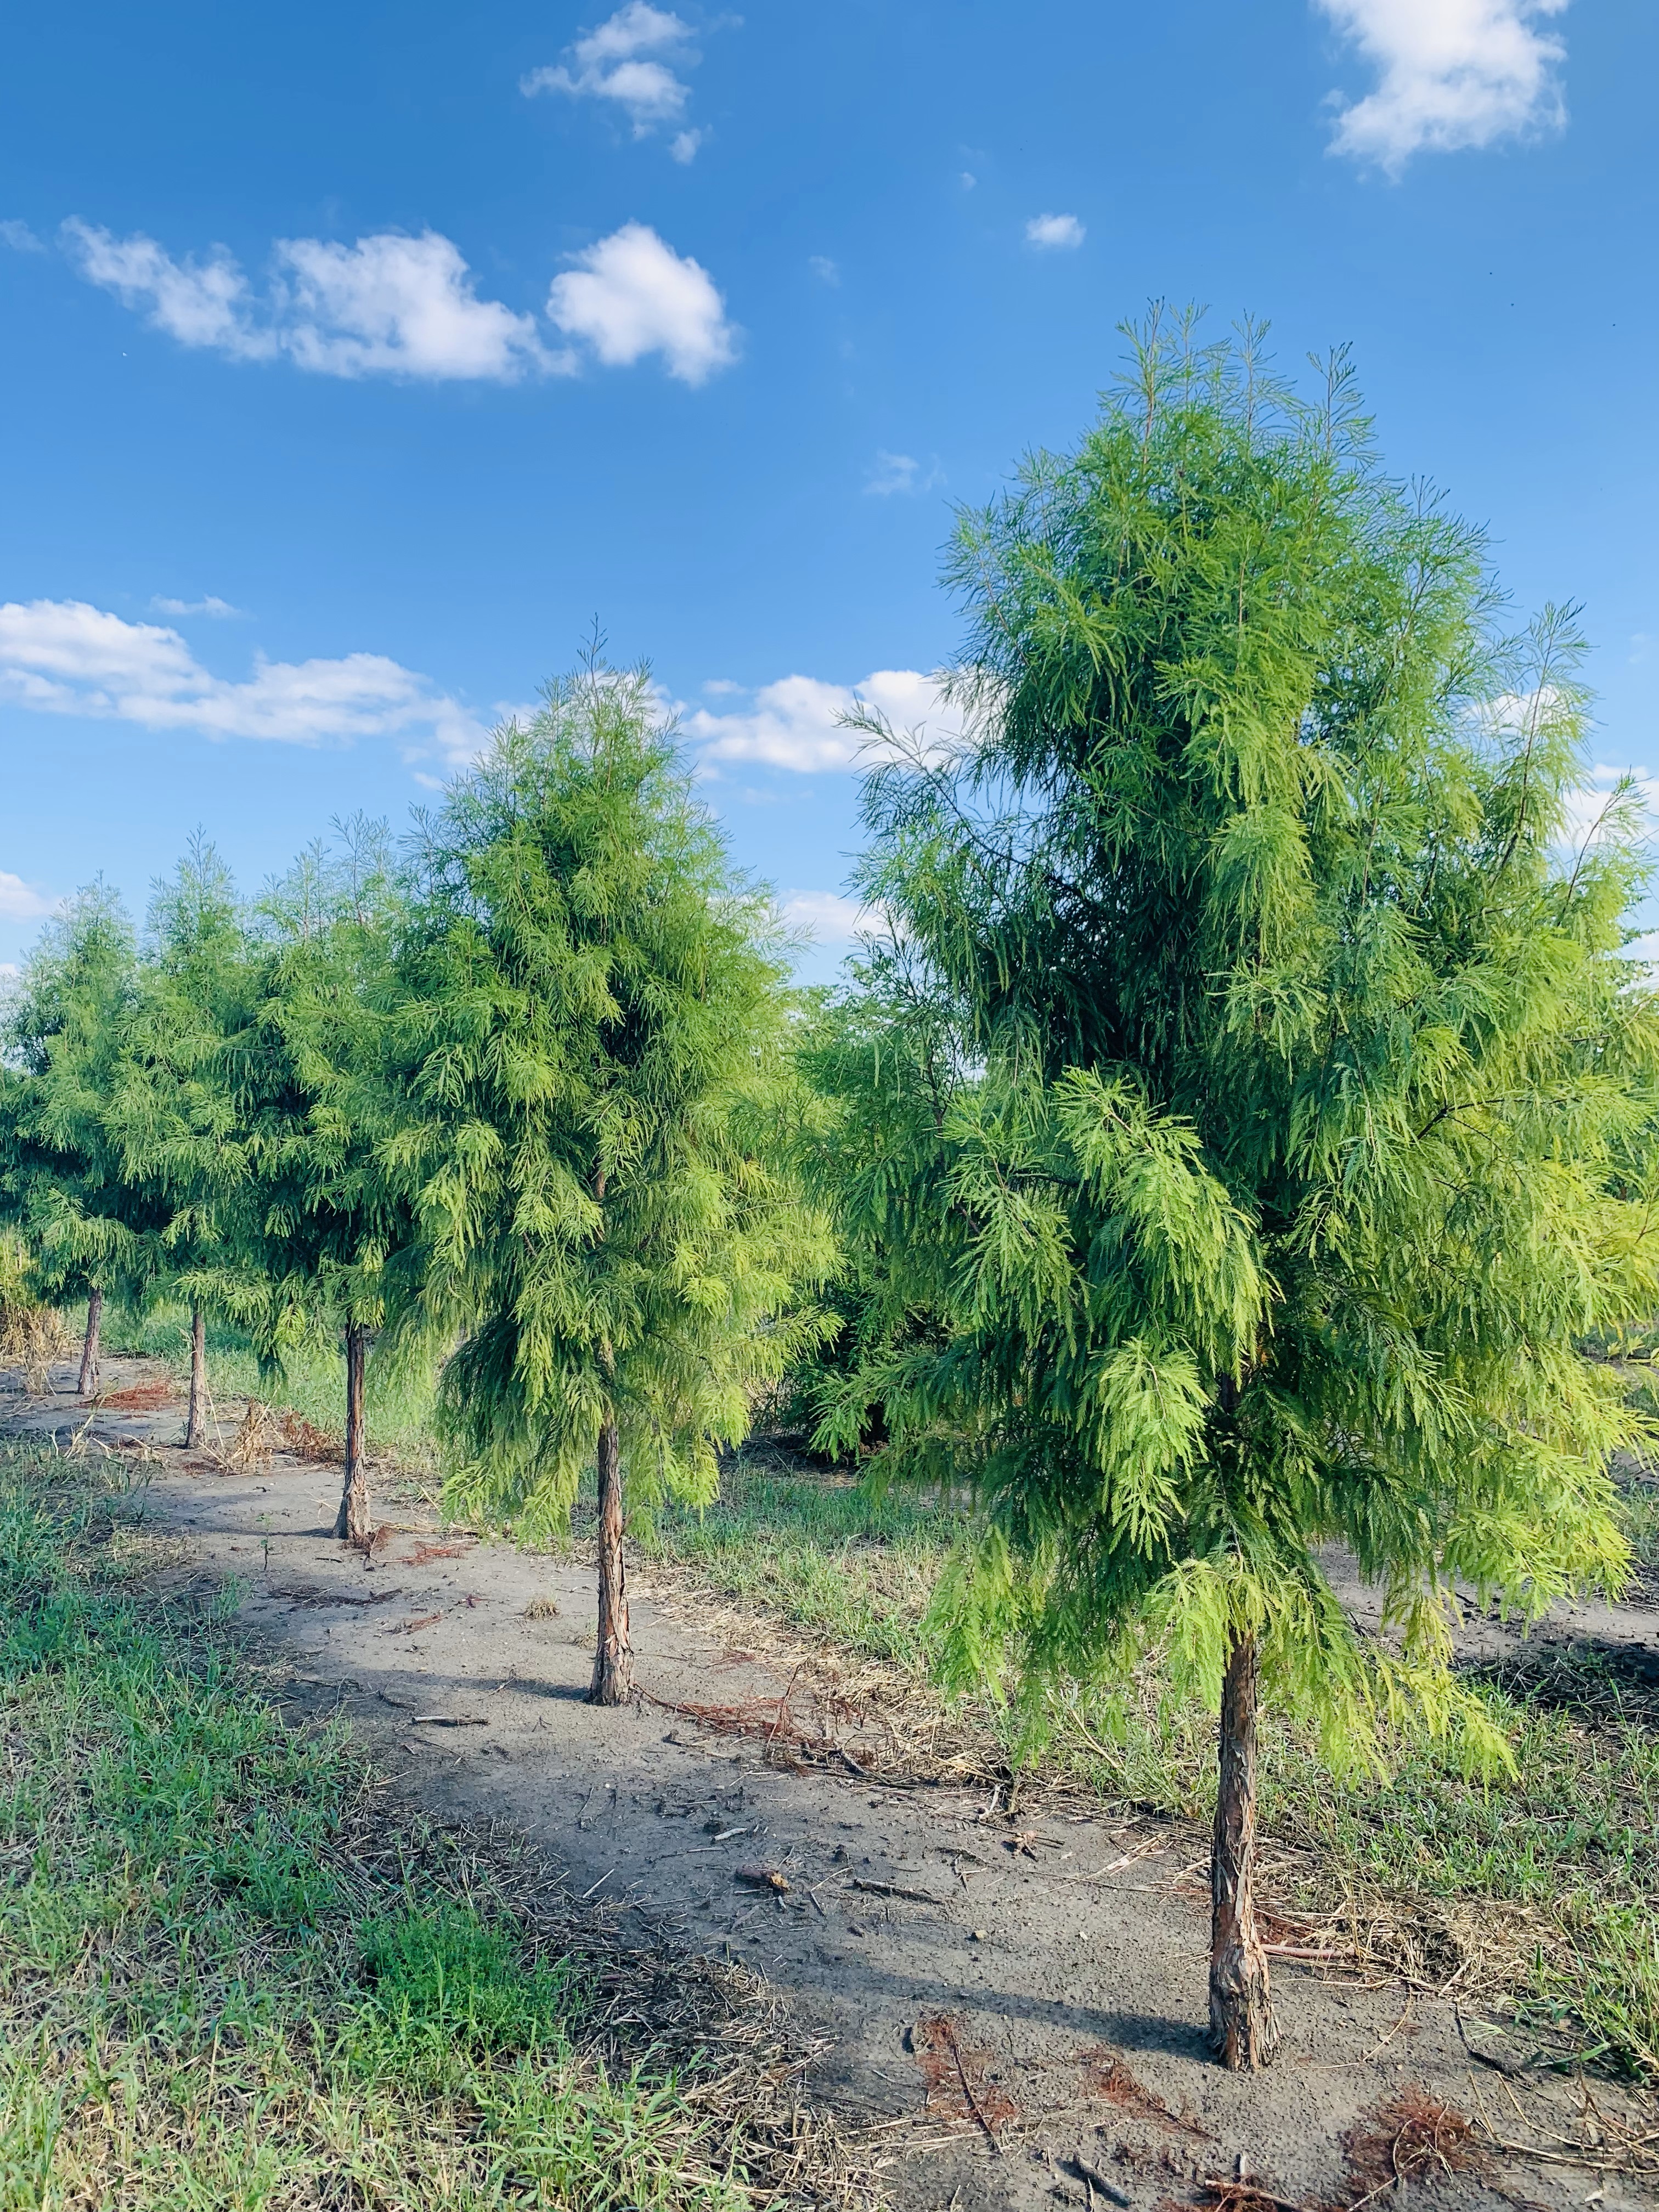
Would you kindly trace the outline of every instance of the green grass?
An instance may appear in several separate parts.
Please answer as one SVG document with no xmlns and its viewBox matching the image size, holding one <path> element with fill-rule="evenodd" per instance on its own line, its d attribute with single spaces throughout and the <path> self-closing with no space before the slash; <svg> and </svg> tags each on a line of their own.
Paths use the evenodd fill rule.
<svg viewBox="0 0 1659 2212">
<path fill-rule="evenodd" d="M 683 2030 L 650 2025 L 660 1962 L 623 1953 L 573 1908 L 520 1909 L 517 1866 L 393 1814 L 378 1796 L 343 1726 L 291 1725 L 229 1638 L 222 1612 L 167 1602 L 147 1588 L 151 1549 L 125 1498 L 53 1456 L 0 1449 L 0 2212 L 97 2204 L 137 2212 L 299 2212 L 299 2208 L 672 2208 L 678 2212 L 737 2212 L 762 2154 Z M 690 1960 L 708 2017 L 738 2013 L 744 2000 L 732 1978 Z M 631 2047 L 603 2023 L 617 2011 L 635 2018 Z M 734 2094 L 762 2109 L 766 2099 L 741 2080 Z"/>
</svg>

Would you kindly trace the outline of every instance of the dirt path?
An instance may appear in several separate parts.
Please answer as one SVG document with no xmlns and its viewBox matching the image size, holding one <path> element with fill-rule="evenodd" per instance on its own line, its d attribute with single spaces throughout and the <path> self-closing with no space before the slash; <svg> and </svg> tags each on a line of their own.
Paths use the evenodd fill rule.
<svg viewBox="0 0 1659 2212">
<path fill-rule="evenodd" d="M 980 1792 L 875 1786 L 850 1770 L 779 1770 L 755 1740 L 731 1740 L 665 1709 L 781 1696 L 787 1681 L 653 1601 L 648 1574 L 631 1585 L 637 1670 L 647 1701 L 618 1712 L 586 1706 L 595 1607 L 585 1571 L 507 1547 L 405 1532 L 364 1561 L 331 1540 L 337 1471 L 279 1455 L 265 1474 L 238 1477 L 179 1449 L 179 1409 L 94 1412 L 88 1443 L 148 1442 L 150 1511 L 190 1542 L 196 1571 L 241 1582 L 240 1621 L 292 1669 L 290 1697 L 306 1711 L 343 1706 L 401 1793 L 438 1817 L 512 1823 L 563 1862 L 570 1887 L 626 1901 L 645 1942 L 661 1933 L 743 1960 L 777 1987 L 799 2025 L 823 2039 L 808 2089 L 851 2118 L 890 2125 L 893 2196 L 916 2210 L 1124 2202 L 1146 2212 L 1201 2179 L 1246 2177 L 1291 2207 L 1329 2206 L 1358 2192 L 1342 2141 L 1391 2099 L 1420 2091 L 1470 2113 L 1484 2108 L 1498 2133 L 1542 2142 L 1583 2109 L 1575 2085 L 1513 2069 L 1529 2052 L 1437 2000 L 1279 1960 L 1275 1977 L 1287 2048 L 1266 2075 L 1230 2075 L 1208 2059 L 1203 2042 L 1206 1934 L 1204 1866 L 1168 1827 L 1056 1814 L 1011 1821 Z M 1652 2185 L 1531 2159 L 1449 2185 L 1453 2203 L 1634 2205 Z M 70 1436 L 88 1412 L 69 1395 L 14 1406 L 3 1426 Z M 111 1360 L 106 1394 L 160 1374 L 153 1364 Z M 1613 1627 L 1659 1652 L 1659 1612 Z M 742 1870 L 760 1864 L 783 1875 L 787 1893 L 755 1887 Z"/>
</svg>

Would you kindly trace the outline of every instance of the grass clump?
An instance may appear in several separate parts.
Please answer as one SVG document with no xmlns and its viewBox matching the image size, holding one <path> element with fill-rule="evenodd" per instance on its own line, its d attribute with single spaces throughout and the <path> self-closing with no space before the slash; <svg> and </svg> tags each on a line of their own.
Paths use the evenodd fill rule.
<svg viewBox="0 0 1659 2212">
<path fill-rule="evenodd" d="M 40 2207 L 199 2208 L 565 2208 L 730 2212 L 769 2196 L 768 2084 L 780 2069 L 758 2032 L 746 1984 L 708 1964 L 628 1952 L 601 1916 L 571 1906 L 523 1861 L 479 1855 L 459 1838 L 389 1815 L 342 1725 L 292 1724 L 229 1638 L 222 1605 L 159 1596 L 132 1577 L 133 1548 L 111 1540 L 133 1514 L 130 1498 L 51 1455 L 0 1446 L 0 1720 L 9 1753 L 0 1784 L 0 2212 Z"/>
</svg>

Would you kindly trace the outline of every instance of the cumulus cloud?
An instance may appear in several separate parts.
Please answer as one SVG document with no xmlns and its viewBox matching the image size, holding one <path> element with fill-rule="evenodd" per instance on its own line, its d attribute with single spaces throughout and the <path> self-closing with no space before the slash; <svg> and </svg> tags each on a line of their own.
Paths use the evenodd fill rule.
<svg viewBox="0 0 1659 2212">
<path fill-rule="evenodd" d="M 530 374 L 575 374 L 582 358 L 574 346 L 545 347 L 533 316 L 477 296 L 473 276 L 456 246 L 441 234 L 374 234 L 349 246 L 313 239 L 278 240 L 267 291 L 258 295 L 229 252 L 216 246 L 204 258 L 178 260 L 143 234 L 123 240 L 76 218 L 64 225 L 64 243 L 83 274 L 182 343 L 246 362 L 284 357 L 306 371 L 350 379 L 384 374 L 439 380 L 514 381 Z M 695 386 L 736 358 L 738 337 L 711 276 L 694 258 L 678 256 L 649 227 L 631 222 L 574 258 L 574 266 L 554 280 L 547 312 L 567 338 L 583 341 L 603 364 L 619 365 L 660 353 L 671 374 Z M 169 603 L 164 612 L 209 611 Z"/>
<path fill-rule="evenodd" d="M 960 718 L 942 700 L 937 678 L 911 670 L 874 672 L 855 688 L 793 674 L 756 690 L 749 709 L 720 714 L 700 708 L 684 719 L 682 728 L 705 763 L 757 762 L 802 773 L 845 771 L 866 767 L 883 749 L 860 730 L 843 726 L 844 720 L 862 706 L 880 714 L 901 734 L 919 731 L 933 739 L 949 743 L 961 734 Z"/>
<path fill-rule="evenodd" d="M 0 869 L 0 921 L 26 921 L 42 918 L 52 911 L 58 903 L 14 873 Z M 0 969 L 0 973 L 16 973 L 15 969 Z"/>
<path fill-rule="evenodd" d="M 211 594 L 194 602 L 159 595 L 152 599 L 150 605 L 153 611 L 180 618 L 200 617 L 224 619 L 239 617 L 243 611 L 221 598 Z"/>
<path fill-rule="evenodd" d="M 520 81 L 520 90 L 528 96 L 550 92 L 611 102 L 627 115 L 636 139 L 680 122 L 690 99 L 690 87 L 676 72 L 700 59 L 690 47 L 690 27 L 672 13 L 648 4 L 648 0 L 629 0 L 616 14 L 568 46 L 563 62 L 532 71 Z M 685 164 L 694 158 L 705 133 L 685 127 L 678 131 L 668 147 L 672 158 Z"/>
<path fill-rule="evenodd" d="M 453 242 L 434 233 L 373 234 L 349 246 L 317 240 L 277 240 L 270 292 L 261 300 L 228 249 L 215 246 L 204 258 L 176 259 L 143 234 L 124 240 L 76 217 L 63 226 L 65 244 L 82 274 L 185 345 L 210 349 L 239 360 L 268 360 L 282 355 L 307 370 L 343 377 L 392 373 L 422 378 L 513 380 L 530 369 L 553 367 L 538 338 L 533 318 L 477 297 L 468 266 Z"/>
<path fill-rule="evenodd" d="M 852 898 L 830 891 L 794 890 L 782 895 L 778 908 L 785 921 L 793 928 L 805 932 L 820 946 L 830 947 L 851 945 L 878 920 L 877 912 Z"/>
<path fill-rule="evenodd" d="M 575 266 L 555 278 L 549 295 L 548 316 L 566 336 L 586 342 L 605 365 L 629 365 L 650 353 L 660 353 L 671 375 L 695 386 L 737 358 L 737 332 L 726 319 L 724 301 L 707 271 L 692 258 L 678 256 L 648 226 L 632 221 L 575 258 Z"/>
<path fill-rule="evenodd" d="M 1331 149 L 1397 174 L 1414 152 L 1483 148 L 1506 136 L 1561 127 L 1565 113 L 1559 73 L 1565 47 L 1538 21 L 1561 13 L 1568 0 L 1316 0 L 1322 9 L 1377 70 L 1376 89 L 1340 109 Z"/>
<path fill-rule="evenodd" d="M 30 253 L 45 253 L 47 250 L 46 244 L 33 230 L 27 223 L 18 218 L 0 220 L 0 243 L 14 251 Z"/>
<path fill-rule="evenodd" d="M 457 246 L 438 234 L 428 232 L 417 238 L 390 234 L 366 237 L 350 246 L 314 240 L 280 240 L 275 251 L 288 295 L 283 301 L 285 345 L 300 367 L 344 377 L 390 373 L 434 379 L 512 381 L 529 369 L 550 367 L 532 317 L 476 296 L 473 277 Z"/>
<path fill-rule="evenodd" d="M 1046 212 L 1029 220 L 1025 226 L 1025 238 L 1030 245 L 1043 250 L 1068 249 L 1079 247 L 1085 237 L 1085 228 L 1076 216 L 1069 213 L 1056 214 Z"/>
<path fill-rule="evenodd" d="M 34 711 L 115 720 L 151 729 L 189 729 L 215 738 L 242 738 L 308 744 L 386 735 L 427 738 L 457 757 L 474 750 L 484 735 L 471 714 L 420 676 L 385 656 L 366 653 L 290 664 L 257 659 L 252 677 L 236 682 L 214 676 L 197 660 L 178 630 L 157 624 L 134 623 L 83 602 L 40 600 L 0 605 L 0 697 Z"/>
</svg>

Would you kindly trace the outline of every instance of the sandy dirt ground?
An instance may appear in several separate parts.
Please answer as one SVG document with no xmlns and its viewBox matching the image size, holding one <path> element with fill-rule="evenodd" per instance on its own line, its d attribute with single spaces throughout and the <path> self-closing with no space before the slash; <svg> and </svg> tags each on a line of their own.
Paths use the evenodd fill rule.
<svg viewBox="0 0 1659 2212">
<path fill-rule="evenodd" d="M 179 1403 L 149 1413 L 83 1407 L 64 1369 L 53 1399 L 7 1401 L 3 1426 L 71 1437 L 143 1453 L 149 1515 L 187 1542 L 191 1571 L 238 1582 L 240 1624 L 283 1672 L 293 1711 L 348 1712 L 398 1793 L 440 1820 L 507 1822 L 555 1856 L 573 1893 L 607 1896 L 627 1907 L 642 1944 L 672 1942 L 741 1960 L 775 1987 L 799 2031 L 819 2043 L 805 2091 L 856 2127 L 884 2128 L 892 2197 L 915 2209 L 1191 2203 L 1201 2181 L 1249 2179 L 1293 2212 L 1355 2200 L 1352 2136 L 1394 2097 L 1420 2092 L 1487 2120 L 1509 2142 L 1558 2142 L 1584 2109 L 1581 2085 L 1528 2064 L 1532 2047 L 1453 2002 L 1283 1959 L 1274 1967 L 1285 2046 L 1279 2063 L 1257 2077 L 1228 2075 L 1206 2052 L 1206 1864 L 1189 1831 L 1062 1809 L 1008 1812 L 982 1790 L 878 1785 L 842 1760 L 789 1771 L 754 1736 L 733 1738 L 672 1710 L 781 1697 L 788 1680 L 709 1628 L 681 1590 L 665 1602 L 644 1572 L 629 1586 L 641 1702 L 620 1711 L 586 1706 L 595 1605 L 583 1565 L 438 1534 L 430 1515 L 387 1506 L 402 1526 L 365 1559 L 331 1540 L 338 1471 L 283 1454 L 251 1476 L 181 1451 Z M 1655 2201 L 1651 2181 L 1518 2155 L 1489 2172 L 1443 2181 L 1446 2203 L 1619 2207 Z M 1636 1607 L 1551 1623 L 1551 1634 L 1617 1636 L 1659 1674 L 1659 1612 Z M 106 1396 L 161 1374 L 153 1364 L 107 1361 Z M 1593 2094 L 1639 2127 L 1659 2124 L 1601 2083 Z M 755 1869 L 781 1875 L 787 1890 L 757 1887 Z"/>
</svg>

